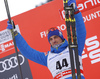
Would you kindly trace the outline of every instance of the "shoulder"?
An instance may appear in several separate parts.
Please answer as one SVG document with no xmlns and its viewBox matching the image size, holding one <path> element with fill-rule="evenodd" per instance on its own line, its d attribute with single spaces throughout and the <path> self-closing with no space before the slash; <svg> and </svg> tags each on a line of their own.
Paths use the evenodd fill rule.
<svg viewBox="0 0 100 79">
<path fill-rule="evenodd" d="M 44 52 L 45 56 L 47 56 L 48 55 L 50 51 L 46 52 Z"/>
</svg>

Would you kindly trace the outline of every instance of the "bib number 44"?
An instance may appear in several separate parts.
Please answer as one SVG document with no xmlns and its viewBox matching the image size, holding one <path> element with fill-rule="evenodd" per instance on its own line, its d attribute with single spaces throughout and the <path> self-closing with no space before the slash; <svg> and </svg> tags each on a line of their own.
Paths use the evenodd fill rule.
<svg viewBox="0 0 100 79">
<path fill-rule="evenodd" d="M 56 64 L 56 69 L 60 69 L 60 70 L 64 67 L 68 67 L 68 63 L 66 59 L 65 57 L 61 62 L 60 64 L 60 61 L 57 61 Z"/>
</svg>

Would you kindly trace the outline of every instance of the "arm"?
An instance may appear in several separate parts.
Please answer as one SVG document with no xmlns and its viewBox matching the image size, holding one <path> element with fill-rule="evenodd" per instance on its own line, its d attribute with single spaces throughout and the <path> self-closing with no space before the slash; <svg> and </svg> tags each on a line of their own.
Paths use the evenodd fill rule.
<svg viewBox="0 0 100 79">
<path fill-rule="evenodd" d="M 78 48 L 78 53 L 81 57 L 82 56 L 82 52 L 84 48 L 85 41 L 86 35 L 86 31 L 85 26 L 81 12 L 79 12 L 79 10 L 77 8 L 76 4 L 76 0 L 69 0 L 68 3 L 69 7 L 72 3 L 75 10 L 74 14 L 76 15 L 74 15 L 76 22 L 76 32 L 77 36 Z"/>
<path fill-rule="evenodd" d="M 86 31 L 85 26 L 81 12 L 77 13 L 79 14 L 75 14 L 75 17 L 74 15 L 76 22 L 76 30 L 77 36 L 78 48 L 78 52 L 80 56 L 82 56 L 82 52 L 84 48 L 85 41 L 86 37 Z"/>
<path fill-rule="evenodd" d="M 15 38 L 16 44 L 19 49 L 24 56 L 29 59 L 37 63 L 42 65 L 47 66 L 47 56 L 44 56 L 46 55 L 42 52 L 37 51 L 29 46 L 22 36 L 16 31 L 14 32 L 15 34 Z M 7 25 L 8 25 L 7 28 L 8 29 L 10 30 L 14 28 L 12 26 L 9 22 L 8 20 Z"/>
<path fill-rule="evenodd" d="M 47 66 L 47 56 L 45 56 L 45 54 L 41 52 L 37 51 L 29 46 L 22 36 L 18 33 L 18 34 L 19 35 L 15 36 L 16 44 L 21 53 L 27 58 L 37 63 L 42 65 Z"/>
</svg>

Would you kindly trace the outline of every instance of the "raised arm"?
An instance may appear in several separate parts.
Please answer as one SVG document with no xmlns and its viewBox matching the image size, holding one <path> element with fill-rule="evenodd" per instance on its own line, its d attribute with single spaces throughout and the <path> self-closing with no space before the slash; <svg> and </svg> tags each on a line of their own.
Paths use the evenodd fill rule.
<svg viewBox="0 0 100 79">
<path fill-rule="evenodd" d="M 40 52 L 30 47 L 25 40 L 21 35 L 22 34 L 17 33 L 17 31 L 14 32 L 16 33 L 15 36 L 16 34 L 15 38 L 16 44 L 21 53 L 27 58 L 37 63 L 42 65 L 47 66 L 47 56 L 44 56 L 46 55 L 42 52 Z M 10 30 L 12 29 L 12 25 L 8 22 L 7 21 L 8 24 L 7 29 L 11 29 Z"/>
<path fill-rule="evenodd" d="M 77 13 L 79 14 L 75 14 L 76 26 L 77 39 L 78 45 L 78 52 L 80 56 L 82 55 L 82 51 L 83 51 L 86 37 L 86 31 L 85 26 L 81 12 Z"/>
</svg>

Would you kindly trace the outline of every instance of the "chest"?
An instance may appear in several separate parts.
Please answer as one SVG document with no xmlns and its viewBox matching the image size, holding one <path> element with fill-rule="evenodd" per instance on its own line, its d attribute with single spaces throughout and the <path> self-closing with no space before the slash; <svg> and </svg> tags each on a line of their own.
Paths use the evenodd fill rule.
<svg viewBox="0 0 100 79">
<path fill-rule="evenodd" d="M 69 67 L 70 66 L 69 62 L 70 64 L 70 58 L 69 51 L 67 50 L 65 51 L 64 51 L 58 54 L 53 53 L 49 54 L 48 59 L 48 67 L 50 68 L 51 67 L 55 67 L 57 69 L 62 69 L 64 67 Z"/>
<path fill-rule="evenodd" d="M 48 68 L 52 74 L 54 78 L 55 76 L 59 77 L 59 73 L 61 77 L 63 75 L 63 76 L 66 75 L 70 75 L 71 74 L 71 70 L 70 57 L 69 50 L 67 47 L 65 50 L 58 54 L 53 53 L 49 52 L 47 63 L 48 64 Z M 78 58 L 81 60 L 81 57 Z M 74 59 L 75 59 L 75 58 L 74 57 Z M 80 62 L 81 64 L 81 61 Z M 61 74 L 62 74 L 62 75 L 61 75 Z"/>
</svg>

